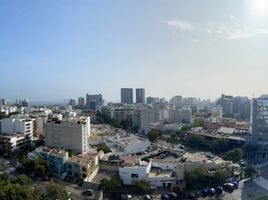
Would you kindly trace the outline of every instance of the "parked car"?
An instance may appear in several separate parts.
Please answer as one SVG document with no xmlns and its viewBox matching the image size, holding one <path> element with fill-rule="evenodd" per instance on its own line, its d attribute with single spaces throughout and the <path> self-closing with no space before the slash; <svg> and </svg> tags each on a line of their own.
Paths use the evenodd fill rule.
<svg viewBox="0 0 268 200">
<path fill-rule="evenodd" d="M 133 197 L 129 194 L 121 194 L 120 197 L 121 200 L 131 200 L 132 198 Z"/>
<path fill-rule="evenodd" d="M 161 196 L 161 200 L 170 200 L 169 196 L 166 194 L 162 194 Z"/>
<path fill-rule="evenodd" d="M 209 193 L 208 188 L 206 188 L 202 190 L 202 194 L 205 198 Z"/>
<path fill-rule="evenodd" d="M 189 199 L 196 199 L 197 197 L 196 193 L 192 193 L 194 192 L 190 193 L 187 195 L 188 200 Z"/>
<path fill-rule="evenodd" d="M 215 189 L 217 194 L 222 194 L 223 192 L 223 187 L 219 186 L 217 186 L 216 189 Z"/>
<path fill-rule="evenodd" d="M 216 190 L 214 188 L 210 188 L 208 189 L 209 195 L 213 195 L 212 196 L 216 194 Z"/>
<path fill-rule="evenodd" d="M 224 189 L 228 191 L 232 191 L 236 188 L 235 187 L 233 183 L 225 183 L 223 186 Z"/>
<path fill-rule="evenodd" d="M 11 163 L 9 161 L 5 161 L 4 160 L 3 165 L 7 165 Z"/>
<path fill-rule="evenodd" d="M 232 184 L 234 185 L 235 189 L 237 189 L 239 185 L 240 184 L 236 181 L 233 181 Z"/>
<path fill-rule="evenodd" d="M 84 189 L 83 192 L 83 194 L 87 195 L 92 196 L 94 192 L 92 189 Z"/>
<path fill-rule="evenodd" d="M 151 196 L 147 194 L 145 196 L 144 194 L 143 200 L 153 200 L 152 196 Z"/>
<path fill-rule="evenodd" d="M 177 198 L 177 194 L 173 192 L 169 192 L 171 193 L 168 193 L 169 198 L 172 200 L 178 199 Z"/>
</svg>

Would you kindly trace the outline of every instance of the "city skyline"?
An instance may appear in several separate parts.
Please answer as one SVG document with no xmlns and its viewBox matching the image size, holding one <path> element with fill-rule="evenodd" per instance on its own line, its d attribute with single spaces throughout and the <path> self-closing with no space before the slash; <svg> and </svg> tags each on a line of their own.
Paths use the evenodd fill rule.
<svg viewBox="0 0 268 200">
<path fill-rule="evenodd" d="M 1 27 L 0 38 L 1 47 L 0 52 L 1 77 L 0 84 L 1 97 L 8 99 L 27 98 L 34 100 L 62 100 L 68 98 L 76 98 L 87 93 L 94 94 L 103 94 L 105 101 L 120 101 L 120 87 L 146 88 L 146 96 L 157 96 L 169 99 L 174 95 L 190 96 L 214 100 L 222 94 L 253 97 L 268 93 L 266 86 L 268 82 L 266 76 L 268 61 L 266 57 L 268 37 L 268 2 L 261 0 L 228 1 L 221 2 L 206 0 L 199 2 L 191 0 L 187 1 L 135 1 L 135 3 L 118 1 L 111 2 L 87 1 L 66 2 L 62 1 L 48 1 L 38 2 L 29 0 L 25 2 L 15 1 L 2 1 L 0 9 L 0 23 Z"/>
</svg>

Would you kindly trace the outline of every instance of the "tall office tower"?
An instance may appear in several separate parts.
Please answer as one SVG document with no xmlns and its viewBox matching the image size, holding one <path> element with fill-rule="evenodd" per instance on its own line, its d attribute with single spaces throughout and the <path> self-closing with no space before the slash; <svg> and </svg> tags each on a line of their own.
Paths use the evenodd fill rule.
<svg viewBox="0 0 268 200">
<path fill-rule="evenodd" d="M 46 146 L 53 147 L 61 149 L 62 148 L 83 154 L 87 152 L 88 148 L 88 139 L 90 136 L 90 118 L 88 117 L 78 117 L 80 118 L 76 118 L 61 120 L 48 121 L 48 122 L 44 124 L 45 144 Z"/>
<path fill-rule="evenodd" d="M 256 159 L 267 159 L 268 157 L 268 95 L 262 95 L 261 97 L 252 99 L 251 106 L 251 115 L 250 119 L 251 123 L 250 122 L 251 128 L 250 126 L 251 137 L 249 141 L 253 144 L 258 146 L 258 151 L 256 157 Z"/>
<path fill-rule="evenodd" d="M 159 97 L 152 97 L 150 96 L 146 98 L 146 103 L 149 104 L 153 105 L 154 104 L 159 103 Z"/>
<path fill-rule="evenodd" d="M 131 88 L 121 88 L 121 103 L 132 104 L 133 104 L 133 89 Z"/>
<path fill-rule="evenodd" d="M 96 107 L 98 107 L 102 106 L 104 102 L 103 99 L 102 95 L 101 94 L 95 95 L 91 95 L 87 94 L 86 97 L 86 107 L 89 108 L 91 103 L 92 102 L 96 102 Z"/>
<path fill-rule="evenodd" d="M 136 91 L 136 103 L 145 104 L 145 89 L 143 88 L 137 88 Z"/>
<path fill-rule="evenodd" d="M 78 105 L 81 109 L 82 108 L 85 106 L 85 98 L 81 97 L 79 97 L 78 100 Z"/>
<path fill-rule="evenodd" d="M 223 109 L 223 113 L 224 115 L 228 115 L 233 114 L 233 96 L 227 95 L 222 94 L 221 98 L 220 98 L 218 103 L 220 104 L 218 105 L 221 105 Z"/>
<path fill-rule="evenodd" d="M 182 106 L 183 100 L 182 96 L 175 96 L 171 98 L 169 102 L 171 104 L 175 105 L 176 107 L 181 106 Z"/>
<path fill-rule="evenodd" d="M 0 99 L 0 106 L 8 104 L 7 103 L 5 99 Z"/>
<path fill-rule="evenodd" d="M 250 100 L 246 97 L 241 97 L 237 96 L 239 97 L 234 97 L 233 102 L 233 112 L 236 118 L 240 119 L 245 120 L 250 118 Z"/>
<path fill-rule="evenodd" d="M 76 104 L 76 103 L 74 99 L 70 99 L 68 105 L 72 106 L 72 108 L 74 108 Z"/>
</svg>

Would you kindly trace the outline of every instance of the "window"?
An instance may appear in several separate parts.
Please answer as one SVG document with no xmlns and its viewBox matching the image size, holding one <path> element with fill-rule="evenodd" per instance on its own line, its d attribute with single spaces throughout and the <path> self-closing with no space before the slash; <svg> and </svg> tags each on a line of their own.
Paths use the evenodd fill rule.
<svg viewBox="0 0 268 200">
<path fill-rule="evenodd" d="M 139 177 L 138 174 L 131 174 L 131 178 L 138 178 Z"/>
</svg>

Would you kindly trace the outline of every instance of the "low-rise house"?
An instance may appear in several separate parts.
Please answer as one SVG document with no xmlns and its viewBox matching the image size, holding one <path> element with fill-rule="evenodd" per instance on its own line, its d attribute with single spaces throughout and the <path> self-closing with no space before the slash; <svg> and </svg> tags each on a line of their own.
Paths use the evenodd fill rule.
<svg viewBox="0 0 268 200">
<path fill-rule="evenodd" d="M 138 181 L 144 180 L 150 183 L 152 186 L 157 187 L 167 187 L 171 188 L 171 186 L 175 183 L 176 177 L 175 173 L 172 170 L 168 169 L 164 169 L 160 167 L 153 167 L 152 165 L 152 161 L 147 162 L 143 161 L 139 158 L 131 156 L 127 156 L 122 160 L 124 160 L 123 164 L 119 169 L 119 175 L 124 185 L 133 185 Z"/>
<path fill-rule="evenodd" d="M 109 138 L 107 143 L 109 147 L 114 148 L 115 148 L 120 151 L 124 153 L 122 154 L 131 154 L 140 152 L 144 151 L 151 146 L 151 142 L 147 139 L 141 138 L 136 136 L 132 134 L 128 134 L 128 133 L 126 134 L 117 134 L 117 136 Z"/>
<path fill-rule="evenodd" d="M 83 180 L 89 182 L 95 177 L 98 171 L 99 167 L 99 160 L 100 154 L 98 154 L 98 152 L 94 150 L 89 150 L 86 154 L 82 154 L 70 157 L 67 162 L 67 176 L 72 178 L 74 179 Z"/>
<path fill-rule="evenodd" d="M 68 158 L 68 152 L 67 152 L 63 150 L 58 150 L 55 148 L 51 148 L 42 146 L 35 149 L 35 150 L 29 153 L 28 154 L 28 159 L 34 160 L 35 159 L 38 157 L 42 157 L 45 160 L 49 161 L 52 171 L 53 172 L 57 175 L 62 176 L 66 171 L 66 165 Z"/>
</svg>

